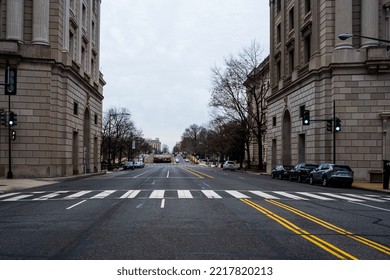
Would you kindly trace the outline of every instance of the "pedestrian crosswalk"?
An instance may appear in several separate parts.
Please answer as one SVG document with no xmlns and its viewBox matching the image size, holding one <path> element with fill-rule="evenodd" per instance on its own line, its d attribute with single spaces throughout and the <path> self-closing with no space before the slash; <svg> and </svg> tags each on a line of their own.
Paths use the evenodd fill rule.
<svg viewBox="0 0 390 280">
<path fill-rule="evenodd" d="M 92 200 L 113 199 L 226 199 L 230 198 L 241 199 L 262 199 L 285 200 L 297 200 L 306 201 L 310 200 L 331 201 L 368 202 L 376 202 L 383 203 L 390 202 L 390 195 L 382 194 L 374 194 L 338 193 L 323 192 L 279 191 L 238 190 L 208 190 L 190 189 L 170 190 L 132 189 L 134 190 L 74 190 L 28 192 L 20 192 L 8 193 L 0 195 L 0 202 L 33 201 L 62 200 L 67 200 L 88 199 Z"/>
</svg>

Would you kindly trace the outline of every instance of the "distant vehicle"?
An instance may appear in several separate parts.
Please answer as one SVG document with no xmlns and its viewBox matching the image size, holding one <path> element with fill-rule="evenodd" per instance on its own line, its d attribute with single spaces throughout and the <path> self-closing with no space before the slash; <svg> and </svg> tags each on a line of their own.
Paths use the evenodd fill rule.
<svg viewBox="0 0 390 280">
<path fill-rule="evenodd" d="M 293 167 L 294 166 L 286 165 L 278 165 L 272 170 L 271 175 L 272 178 L 287 179 L 289 178 L 289 169 L 290 171 Z"/>
<path fill-rule="evenodd" d="M 134 163 L 134 167 L 137 168 L 144 168 L 145 166 L 143 162 L 139 161 L 135 162 Z"/>
<path fill-rule="evenodd" d="M 304 163 L 298 163 L 298 164 L 293 167 L 295 168 L 293 168 L 288 171 L 289 175 L 289 180 L 292 181 L 297 180 L 299 183 L 304 182 L 309 179 L 309 175 L 311 171 L 312 171 L 316 168 L 318 168 L 318 165 L 316 164 Z"/>
<path fill-rule="evenodd" d="M 130 169 L 134 169 L 134 167 L 133 162 L 129 161 L 125 163 L 124 162 L 123 169 L 125 170 Z"/>
<path fill-rule="evenodd" d="M 180 161 L 177 157 L 175 160 L 176 163 L 179 163 Z"/>
<path fill-rule="evenodd" d="M 335 185 L 342 185 L 347 187 L 351 186 L 353 182 L 354 174 L 352 170 L 349 166 L 345 165 L 327 164 L 322 164 L 317 168 L 310 173 L 309 181 L 311 185 L 321 182 L 324 187 Z"/>
<path fill-rule="evenodd" d="M 225 161 L 225 162 L 222 167 L 223 170 L 230 170 L 234 171 L 236 170 L 236 166 L 234 161 Z"/>
</svg>

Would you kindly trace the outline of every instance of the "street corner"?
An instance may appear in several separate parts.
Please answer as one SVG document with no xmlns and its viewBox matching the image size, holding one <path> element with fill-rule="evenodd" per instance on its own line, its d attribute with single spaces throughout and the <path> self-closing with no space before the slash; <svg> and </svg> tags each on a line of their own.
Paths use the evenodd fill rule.
<svg viewBox="0 0 390 280">
<path fill-rule="evenodd" d="M 32 188 L 48 185 L 56 183 L 56 181 L 52 181 L 33 179 L 0 179 L 0 194 L 4 193 L 17 191 Z"/>
</svg>

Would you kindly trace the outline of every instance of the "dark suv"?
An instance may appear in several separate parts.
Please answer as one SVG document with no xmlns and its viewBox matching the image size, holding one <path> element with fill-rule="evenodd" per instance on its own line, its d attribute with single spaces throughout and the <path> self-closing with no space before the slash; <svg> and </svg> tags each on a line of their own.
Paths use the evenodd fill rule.
<svg viewBox="0 0 390 280">
<path fill-rule="evenodd" d="M 318 182 L 321 182 L 323 186 L 327 186 L 339 184 L 349 187 L 353 184 L 353 178 L 354 174 L 350 167 L 346 165 L 327 164 L 323 164 L 311 172 L 309 176 L 309 180 L 310 184 L 314 184 Z"/>
<path fill-rule="evenodd" d="M 318 165 L 316 164 L 304 163 L 298 163 L 293 169 L 289 170 L 289 180 L 292 181 L 296 180 L 300 183 L 307 181 L 309 179 L 309 175 L 311 171 L 312 171 L 316 168 L 318 168 Z"/>
<path fill-rule="evenodd" d="M 285 165 L 278 165 L 272 170 L 271 175 L 272 178 L 277 178 L 281 179 L 285 178 L 285 179 L 289 178 L 289 170 L 293 168 L 293 166 Z"/>
</svg>

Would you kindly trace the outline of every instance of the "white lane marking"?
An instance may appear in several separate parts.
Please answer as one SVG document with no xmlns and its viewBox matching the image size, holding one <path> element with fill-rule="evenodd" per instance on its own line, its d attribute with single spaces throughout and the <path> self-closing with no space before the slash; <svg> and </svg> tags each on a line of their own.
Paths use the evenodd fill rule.
<svg viewBox="0 0 390 280">
<path fill-rule="evenodd" d="M 228 193 L 232 196 L 239 199 L 247 198 L 251 198 L 250 197 L 241 193 L 237 191 L 231 190 L 226 190 L 224 191 Z"/>
<path fill-rule="evenodd" d="M 359 205 L 367 207 L 376 209 L 384 211 L 390 212 L 390 209 L 380 208 L 382 207 L 377 207 L 365 204 L 352 201 L 349 201 L 350 203 Z"/>
<path fill-rule="evenodd" d="M 193 197 L 190 191 L 188 190 L 178 190 L 177 193 L 178 193 L 178 197 L 181 198 L 193 198 Z"/>
<path fill-rule="evenodd" d="M 334 199 L 321 196 L 311 193 L 307 192 L 296 192 L 296 193 L 306 196 L 317 199 L 327 201 L 334 201 Z"/>
<path fill-rule="evenodd" d="M 121 199 L 126 198 L 134 198 L 139 194 L 141 190 L 130 190 L 128 191 L 123 195 L 119 198 Z"/>
<path fill-rule="evenodd" d="M 161 204 L 161 208 L 164 208 L 165 206 L 165 199 L 162 199 Z"/>
<path fill-rule="evenodd" d="M 4 201 L 16 201 L 29 197 L 33 196 L 33 194 L 28 194 L 30 195 L 21 195 L 14 197 L 3 200 Z"/>
<path fill-rule="evenodd" d="M 70 191 L 56 191 L 58 192 L 50 193 L 48 194 L 38 198 L 32 199 L 35 200 L 47 200 L 58 196 L 62 194 L 68 193 Z"/>
<path fill-rule="evenodd" d="M 308 200 L 308 199 L 297 196 L 283 191 L 275 191 L 273 192 L 279 195 L 287 197 L 292 199 L 299 200 Z"/>
<path fill-rule="evenodd" d="M 363 200 L 357 199 L 350 197 L 348 197 L 336 194 L 330 193 L 320 193 L 326 196 L 328 196 L 338 198 L 344 200 L 355 202 L 364 202 Z"/>
<path fill-rule="evenodd" d="M 258 196 L 268 199 L 281 199 L 277 197 L 276 197 L 261 191 L 249 191 L 252 193 Z"/>
<path fill-rule="evenodd" d="M 208 198 L 219 198 L 217 199 L 223 198 L 215 192 L 216 191 L 208 190 L 201 190 L 206 196 Z"/>
<path fill-rule="evenodd" d="M 85 200 L 81 201 L 65 209 L 68 210 L 69 210 L 87 201 L 88 200 Z"/>
<path fill-rule="evenodd" d="M 137 178 L 149 172 L 150 171 L 146 171 L 144 172 L 133 177 L 133 178 Z"/>
<path fill-rule="evenodd" d="M 167 178 L 169 178 L 170 172 L 168 170 L 167 174 Z"/>
<path fill-rule="evenodd" d="M 104 191 L 90 198 L 91 199 L 102 199 L 110 195 L 115 192 L 117 191 L 115 190 L 107 190 L 105 191 Z"/>
<path fill-rule="evenodd" d="M 349 194 L 343 193 L 343 195 L 351 196 L 357 198 L 359 198 L 365 200 L 377 202 L 385 202 L 385 200 L 378 199 L 374 198 L 361 195 L 353 194 Z"/>
<path fill-rule="evenodd" d="M 164 198 L 165 190 L 154 190 L 149 197 L 150 198 L 157 198 L 161 199 Z"/>
<path fill-rule="evenodd" d="M 0 194 L 0 199 L 7 197 L 17 195 L 21 193 L 19 192 L 15 192 L 17 193 L 9 193 L 1 195 Z"/>
<path fill-rule="evenodd" d="M 71 199 L 78 198 L 91 192 L 92 191 L 82 191 L 75 193 L 64 198 L 65 199 Z"/>
</svg>

